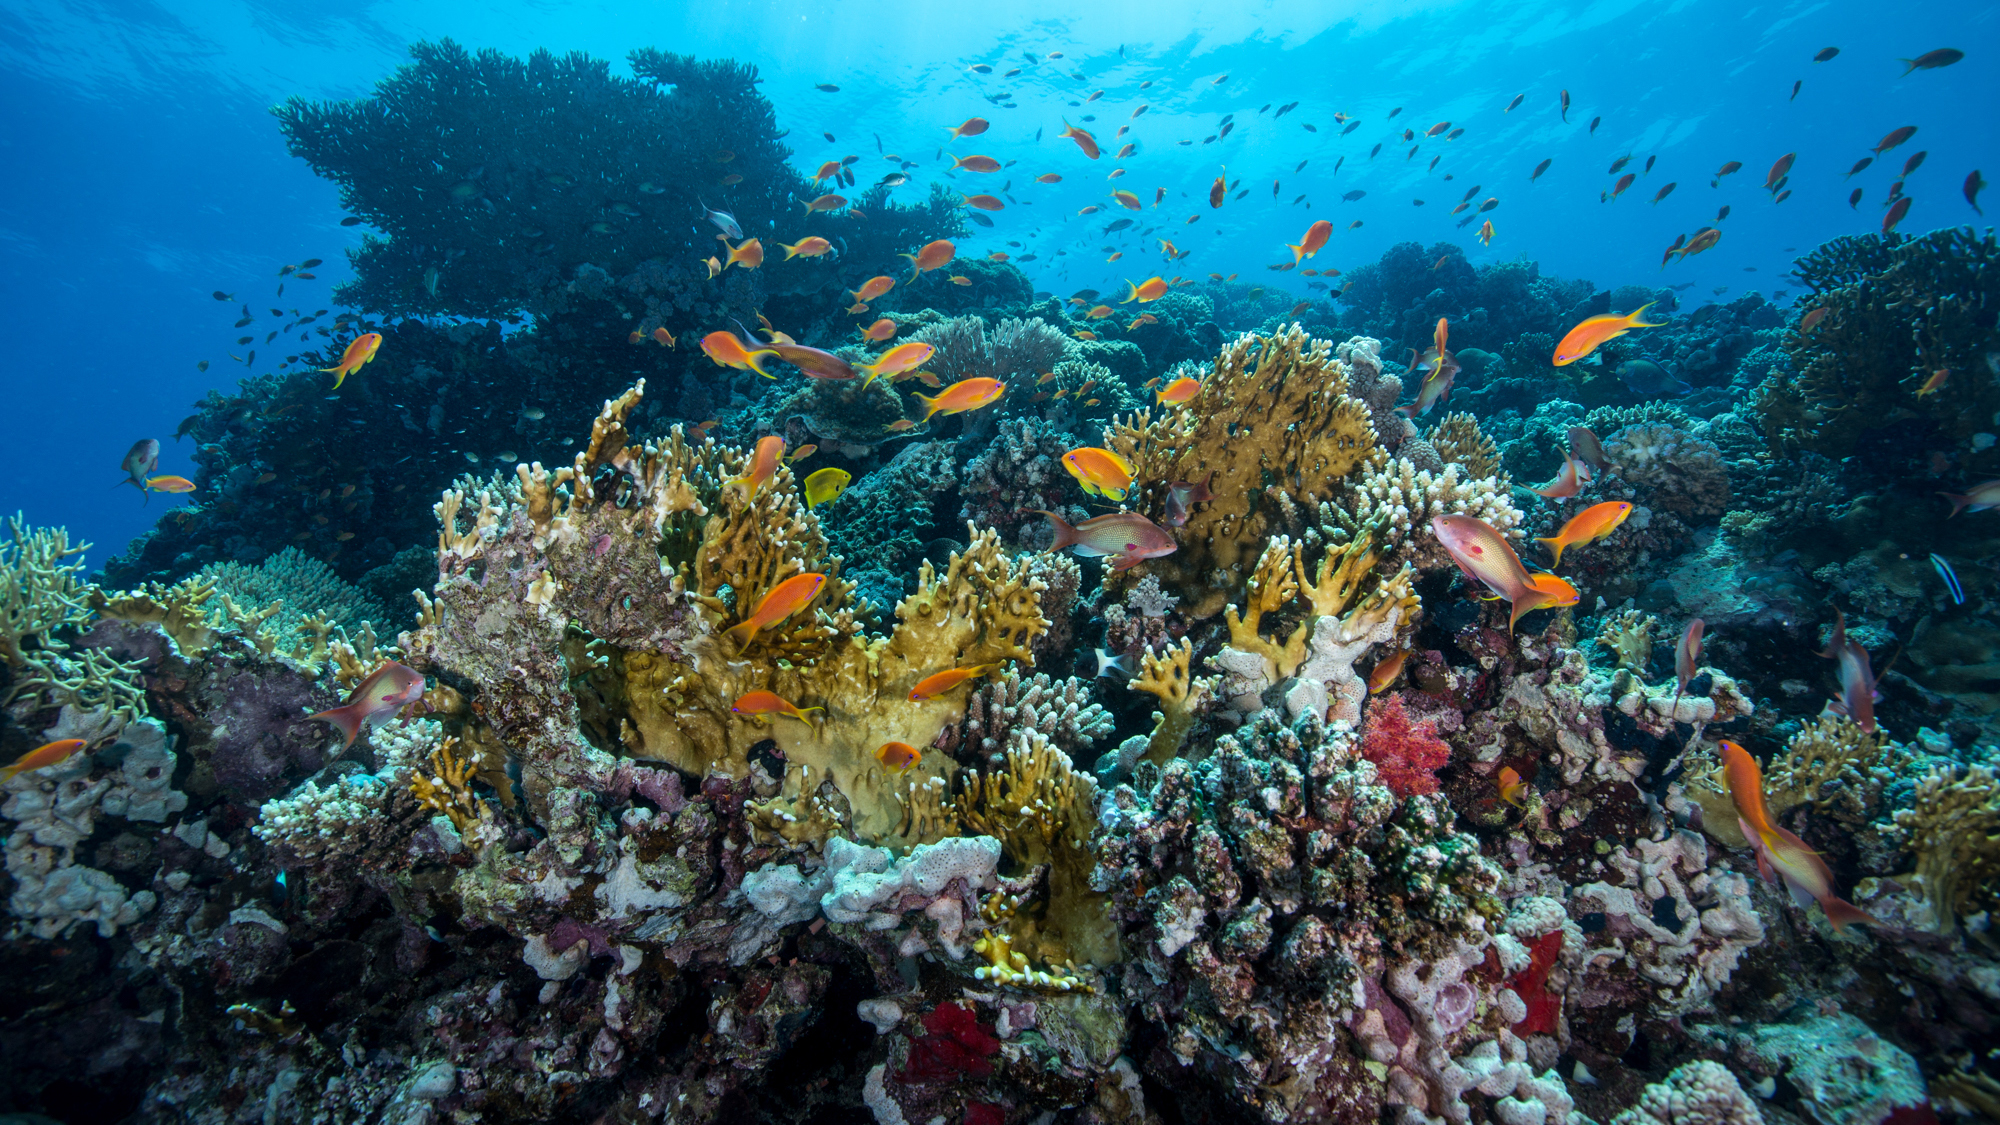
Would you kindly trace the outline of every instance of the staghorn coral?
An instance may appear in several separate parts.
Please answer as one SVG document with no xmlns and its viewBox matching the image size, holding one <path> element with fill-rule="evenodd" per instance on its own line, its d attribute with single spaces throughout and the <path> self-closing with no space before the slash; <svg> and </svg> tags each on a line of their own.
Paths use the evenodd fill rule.
<svg viewBox="0 0 2000 1125">
<path fill-rule="evenodd" d="M 1171 760 L 1179 751 L 1193 726 L 1197 713 L 1212 696 L 1216 686 L 1212 678 L 1196 679 L 1191 672 L 1192 642 L 1184 637 L 1177 647 L 1170 645 L 1161 653 L 1148 647 L 1141 657 L 1139 669 L 1127 686 L 1154 696 L 1161 702 L 1154 716 L 1154 729 L 1145 743 L 1145 758 L 1157 764 Z"/>
<path fill-rule="evenodd" d="M 29 650 L 48 640 L 57 630 L 80 622 L 87 616 L 86 588 L 79 578 L 85 567 L 80 556 L 91 544 L 70 546 L 66 529 L 30 529 L 19 513 L 9 519 L 11 543 L 0 543 L 0 655 L 14 670 L 26 666 Z"/>
<path fill-rule="evenodd" d="M 1275 523 L 1267 494 L 1282 493 L 1301 506 L 1332 499 L 1340 482 L 1359 468 L 1377 441 L 1366 403 L 1348 394 L 1347 365 L 1333 358 L 1331 342 L 1309 338 L 1296 325 L 1271 337 L 1241 336 L 1219 356 L 1194 399 L 1157 415 L 1145 410 L 1105 430 L 1104 444 L 1132 462 L 1135 472 L 1129 507 L 1153 517 L 1163 515 L 1167 487 L 1175 481 L 1207 481 L 1217 499 L 1193 511 L 1184 526 L 1171 530 L 1180 546 L 1174 555 L 1148 561 L 1129 573 L 1128 582 L 1152 572 L 1187 598 L 1180 610 L 1191 619 L 1213 617 L 1240 592 Z"/>
<path fill-rule="evenodd" d="M 1904 837 L 1903 848 L 1916 857 L 1916 873 L 1931 910 L 1933 929 L 1948 935 L 1965 916 L 2000 905 L 1993 892 L 2000 883 L 2000 781 L 1988 766 L 1973 766 L 1960 771 L 1934 770 L 1919 781 L 1911 808 L 1896 811 L 1894 820 Z"/>
</svg>

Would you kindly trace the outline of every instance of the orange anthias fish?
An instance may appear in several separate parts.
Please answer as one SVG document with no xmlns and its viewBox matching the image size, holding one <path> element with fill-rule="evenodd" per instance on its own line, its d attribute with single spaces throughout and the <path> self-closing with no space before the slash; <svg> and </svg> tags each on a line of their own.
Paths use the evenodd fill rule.
<svg viewBox="0 0 2000 1125">
<path fill-rule="evenodd" d="M 889 318 L 885 317 L 858 331 L 862 339 L 872 342 L 882 342 L 894 336 L 897 330 L 897 324 Z"/>
<path fill-rule="evenodd" d="M 817 573 L 804 573 L 787 578 L 769 591 L 745 620 L 724 632 L 746 645 L 760 633 L 779 624 L 807 606 L 818 595 L 826 580 L 826 575 Z"/>
<path fill-rule="evenodd" d="M 718 330 L 703 337 L 700 345 L 703 352 L 717 364 L 741 370 L 750 370 L 767 378 L 774 378 L 761 367 L 761 357 L 780 353 L 768 348 L 749 348 L 729 330 Z"/>
<path fill-rule="evenodd" d="M 786 260 L 799 256 L 816 257 L 824 254 L 832 248 L 832 244 L 825 238 L 818 236 L 811 236 L 789 245 L 780 243 L 781 248 L 786 251 Z"/>
<path fill-rule="evenodd" d="M 864 304 L 888 292 L 893 288 L 895 283 L 892 277 L 884 275 L 870 279 L 859 290 L 851 291 L 857 302 Z"/>
<path fill-rule="evenodd" d="M 816 183 L 839 176 L 845 166 L 839 161 L 830 160 L 823 163 L 811 180 Z"/>
<path fill-rule="evenodd" d="M 1447 396 L 1457 373 L 1462 367 L 1446 347 L 1448 336 L 1448 319 L 1440 317 L 1434 329 L 1434 345 L 1419 358 L 1412 349 L 1411 369 L 1428 371 L 1420 386 L 1417 401 L 1396 409 L 1408 418 L 1423 415 Z"/>
<path fill-rule="evenodd" d="M 1134 285 L 1128 279 L 1127 283 L 1131 290 L 1130 294 L 1119 303 L 1130 303 L 1134 301 L 1141 303 L 1149 303 L 1158 299 L 1168 293 L 1169 285 L 1163 278 L 1156 276 L 1142 283 Z"/>
<path fill-rule="evenodd" d="M 915 766 L 921 759 L 921 752 L 910 744 L 898 741 L 884 742 L 873 754 L 884 767 L 901 772 L 906 772 Z"/>
<path fill-rule="evenodd" d="M 1126 459 L 1111 450 L 1097 447 L 1084 447 L 1068 451 L 1063 457 L 1064 466 L 1077 481 L 1087 494 L 1100 495 L 1114 501 L 1122 501 L 1132 485 L 1134 468 Z"/>
<path fill-rule="evenodd" d="M 938 269 L 950 263 L 955 257 L 955 244 L 948 240 L 940 239 L 926 244 L 915 254 L 903 254 L 899 255 L 911 261 L 913 268 L 909 282 L 913 282 L 923 273 Z"/>
<path fill-rule="evenodd" d="M 971 679 L 983 677 L 1000 666 L 996 662 L 969 667 L 948 669 L 924 678 L 913 687 L 908 697 L 909 701 L 922 702 L 937 698 Z"/>
<path fill-rule="evenodd" d="M 1333 229 L 1331 222 L 1327 220 L 1319 220 L 1312 224 L 1308 229 L 1300 244 L 1287 244 L 1294 254 L 1295 265 L 1304 259 L 1313 257 L 1327 244 Z"/>
<path fill-rule="evenodd" d="M 724 268 L 731 266 L 739 266 L 746 269 L 755 269 L 760 267 L 764 259 L 764 252 L 759 239 L 751 238 L 730 249 Z"/>
<path fill-rule="evenodd" d="M 1005 393 L 1006 385 L 997 379 L 981 377 L 963 380 L 953 384 L 932 398 L 919 394 L 915 396 L 927 406 L 927 412 L 918 424 L 926 422 L 937 413 L 954 414 L 979 409 L 996 401 Z"/>
<path fill-rule="evenodd" d="M 1000 162 L 992 157 L 981 155 L 974 155 L 963 157 L 952 155 L 951 159 L 955 162 L 951 170 L 955 171 L 962 168 L 975 173 L 990 173 L 999 171 L 1002 166 Z"/>
<path fill-rule="evenodd" d="M 1058 136 L 1073 140 L 1089 159 L 1095 160 L 1100 158 L 1100 149 L 1095 139 L 1089 132 L 1072 126 L 1064 119 L 1064 129 Z"/>
<path fill-rule="evenodd" d="M 782 461 L 785 447 L 784 439 L 777 435 L 767 435 L 758 441 L 743 475 L 728 479 L 724 484 L 741 484 L 745 486 L 749 497 L 754 498 L 763 485 L 769 481 Z"/>
<path fill-rule="evenodd" d="M 1689 621 L 1676 647 L 1675 665 L 1677 684 L 1676 696 L 1669 712 L 1670 718 L 1677 713 L 1679 700 L 1685 693 L 1688 684 L 1694 679 L 1700 659 L 1705 622 L 1697 616 Z"/>
<path fill-rule="evenodd" d="M 873 363 L 861 368 L 869 373 L 867 383 L 882 377 L 892 378 L 916 369 L 929 360 L 936 351 L 933 345 L 919 341 L 911 341 L 900 344 L 886 352 Z"/>
<path fill-rule="evenodd" d="M 997 197 L 990 194 L 966 195 L 961 193 L 963 205 L 977 209 L 989 211 L 999 211 L 1005 209 L 1005 204 Z"/>
<path fill-rule="evenodd" d="M 1717 244 L 1721 236 L 1721 231 L 1716 228 L 1702 228 L 1683 246 L 1671 252 L 1679 259 L 1701 253 Z"/>
<path fill-rule="evenodd" d="M 1491 220 L 1486 220 L 1476 235 L 1485 246 L 1490 244 L 1496 233 Z"/>
<path fill-rule="evenodd" d="M 737 714 L 753 717 L 772 715 L 783 715 L 807 722 L 806 712 L 824 710 L 817 706 L 802 709 L 773 692 L 765 690 L 748 691 L 732 704 L 732 711 Z"/>
<path fill-rule="evenodd" d="M 1653 302 L 1649 302 L 1628 314 L 1605 314 L 1589 317 L 1571 330 L 1557 346 L 1552 361 L 1555 366 L 1565 366 L 1586 356 L 1608 341 L 1623 335 L 1633 328 L 1660 327 L 1663 323 L 1644 322 L 1640 319 Z"/>
<path fill-rule="evenodd" d="M 963 124 L 949 129 L 953 140 L 984 134 L 989 127 L 989 122 L 985 119 L 976 116 L 967 119 Z"/>
<path fill-rule="evenodd" d="M 1086 555 L 1109 557 L 1114 571 L 1126 570 L 1149 558 L 1161 557 L 1174 553 L 1178 544 L 1167 532 L 1140 514 L 1125 512 L 1096 517 L 1072 526 L 1054 512 L 1036 510 L 1049 519 L 1056 536 L 1049 550 L 1058 551 L 1073 546 Z"/>
<path fill-rule="evenodd" d="M 847 202 L 846 198 L 837 194 L 828 193 L 807 201 L 801 201 L 806 214 L 823 211 L 836 211 L 846 206 Z"/>
<path fill-rule="evenodd" d="M 1201 388 L 1201 382 L 1191 377 L 1184 376 L 1175 380 L 1160 390 L 1156 400 L 1162 405 L 1179 405 L 1188 402 L 1198 394 Z"/>
<path fill-rule="evenodd" d="M 147 479 L 143 487 L 145 491 L 160 491 L 168 493 L 188 493 L 194 491 L 196 486 L 193 482 L 184 477 L 176 475 L 159 475 Z"/>
<path fill-rule="evenodd" d="M 17 775 L 65 762 L 87 745 L 86 740 L 73 738 L 52 741 L 26 753 L 20 758 L 4 767 L 0 767 L 0 784 L 11 780 Z"/>
<path fill-rule="evenodd" d="M 370 332 L 359 336 L 348 344 L 339 363 L 335 366 L 318 370 L 337 374 L 336 382 L 331 389 L 337 390 L 347 376 L 369 362 L 375 357 L 383 339 L 380 333 Z"/>
<path fill-rule="evenodd" d="M 793 365 L 812 378 L 840 381 L 858 377 L 858 372 L 848 361 L 823 350 L 793 343 L 774 343 L 769 346 L 781 359 Z"/>
<path fill-rule="evenodd" d="M 1528 786 L 1517 771 L 1510 767 L 1502 767 L 1497 778 L 1499 795 L 1503 801 L 1518 808 L 1524 807 Z"/>
<path fill-rule="evenodd" d="M 1176 481 L 1169 484 L 1165 501 L 1165 511 L 1162 522 L 1167 526 L 1178 527 L 1185 525 L 1195 504 L 1211 502 L 1216 498 L 1210 487 L 1215 474 L 1212 470 L 1208 478 L 1200 482 Z"/>
<path fill-rule="evenodd" d="M 1116 190 L 1111 193 L 1114 200 L 1127 209 L 1136 210 L 1142 209 L 1142 203 L 1134 193 L 1122 190 Z"/>
<path fill-rule="evenodd" d="M 1881 926 L 1878 920 L 1835 895 L 1833 876 L 1823 860 L 1796 835 L 1772 822 L 1765 802 L 1761 770 L 1755 759 L 1739 744 L 1725 740 L 1720 745 L 1725 775 L 1742 830 L 1756 854 L 1760 876 L 1771 882 L 1782 881 L 1800 907 L 1818 901 L 1837 932 L 1856 921 Z"/>
<path fill-rule="evenodd" d="M 676 347 L 676 339 L 668 329 L 663 326 L 655 328 L 651 334 L 652 338 L 663 346 L 671 348 Z"/>
<path fill-rule="evenodd" d="M 1402 649 L 1378 661 L 1367 676 L 1367 686 L 1370 694 L 1379 694 L 1393 684 L 1400 675 L 1410 653 L 1409 649 Z"/>
<path fill-rule="evenodd" d="M 1946 384 L 1951 371 L 1949 368 L 1940 368 L 1932 372 L 1916 393 L 1916 397 L 1922 398 L 1941 390 Z"/>
<path fill-rule="evenodd" d="M 1616 530 L 1630 514 L 1633 505 L 1626 502 L 1605 502 L 1586 508 L 1567 521 L 1555 537 L 1536 540 L 1549 546 L 1553 556 L 1550 566 L 1559 566 L 1563 551 L 1568 547 L 1586 545 L 1606 537 Z M 1568 463 L 1574 465 L 1580 463 L 1572 460 Z"/>
<path fill-rule="evenodd" d="M 1467 577 L 1480 583 L 1511 605 L 1510 634 L 1521 616 L 1536 609 L 1549 607 L 1562 600 L 1563 593 L 1551 584 L 1546 588 L 1528 574 L 1514 551 L 1497 530 L 1477 518 L 1460 514 L 1435 516 L 1431 521 L 1433 532 Z"/>
<path fill-rule="evenodd" d="M 307 717 L 327 721 L 343 734 L 342 750 L 354 743 L 365 727 L 377 726 L 393 718 L 406 706 L 417 701 L 425 691 L 425 679 L 421 674 L 404 665 L 391 661 L 383 664 L 368 675 L 352 692 L 342 706 Z"/>
</svg>

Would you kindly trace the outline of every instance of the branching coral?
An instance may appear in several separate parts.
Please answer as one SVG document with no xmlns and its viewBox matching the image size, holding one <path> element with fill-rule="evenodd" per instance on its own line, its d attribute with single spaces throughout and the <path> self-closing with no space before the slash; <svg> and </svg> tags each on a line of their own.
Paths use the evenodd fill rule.
<svg viewBox="0 0 2000 1125">
<path fill-rule="evenodd" d="M 1425 437 L 1444 464 L 1460 466 L 1462 476 L 1472 480 L 1502 476 L 1500 451 L 1495 442 L 1481 431 L 1475 418 L 1469 413 L 1447 413 Z"/>
<path fill-rule="evenodd" d="M 1459 463 L 1446 463 L 1440 472 L 1420 469 L 1403 456 L 1390 457 L 1378 451 L 1367 460 L 1362 474 L 1353 486 L 1351 514 L 1334 505 L 1320 504 L 1321 535 L 1336 535 L 1348 527 L 1378 525 L 1384 555 L 1391 563 L 1406 563 L 1422 571 L 1454 565 L 1430 528 L 1430 519 L 1443 514 L 1466 514 L 1482 520 L 1509 537 L 1517 537 L 1521 516 L 1512 503 L 1504 477 L 1467 478 Z"/>
<path fill-rule="evenodd" d="M 1881 733 L 1869 734 L 1848 718 L 1827 714 L 1801 729 L 1763 770 L 1766 806 L 1771 816 L 1780 818 L 1802 805 L 1826 812 L 1852 828 L 1858 828 L 1879 811 L 1883 786 L 1894 771 L 1883 769 L 1885 751 L 1892 746 Z M 1689 796 L 1703 808 L 1703 830 L 1731 847 L 1747 847 L 1719 760 L 1706 750 L 1690 758 L 1687 782 Z"/>
<path fill-rule="evenodd" d="M 1277 507 L 1270 494 L 1285 493 L 1295 505 L 1310 506 L 1335 497 L 1340 482 L 1359 469 L 1377 440 L 1367 405 L 1348 393 L 1347 365 L 1333 358 L 1332 342 L 1308 338 L 1296 325 L 1270 338 L 1245 334 L 1221 353 L 1194 399 L 1154 416 L 1146 410 L 1105 430 L 1104 443 L 1134 465 L 1134 490 L 1127 500 L 1136 511 L 1162 517 L 1171 483 L 1206 482 L 1216 499 L 1199 507 L 1173 533 L 1180 547 L 1173 555 L 1148 561 L 1136 570 L 1160 574 L 1167 585 L 1186 592 L 1182 612 L 1194 618 L 1214 617 L 1241 590 L 1275 525 Z"/>
<path fill-rule="evenodd" d="M 1003 382 L 1018 378 L 1031 383 L 1036 376 L 1050 372 L 1073 352 L 1071 340 L 1039 318 L 1003 320 L 989 331 L 983 318 L 965 315 L 925 327 L 912 334 L 909 339 L 932 344 L 936 351 L 926 367 L 947 383 L 974 377 L 999 379 Z"/>
<path fill-rule="evenodd" d="M 79 581 L 84 565 L 79 555 L 91 545 L 70 546 L 65 529 L 30 529 L 18 514 L 10 519 L 11 544 L 0 543 L 0 664 L 7 671 L 0 704 L 46 693 L 53 704 L 73 706 L 79 711 L 109 711 L 133 722 L 145 713 L 140 667 L 94 649 L 74 650 L 58 633 L 73 629 L 88 618 L 96 590 Z"/>
<path fill-rule="evenodd" d="M 1897 811 L 1895 821 L 1905 835 L 1904 848 L 1916 856 L 1916 872 L 1932 910 L 1936 930 L 1950 934 L 1961 917 L 1999 905 L 1994 892 L 2000 885 L 2000 780 L 1988 766 L 1972 766 L 1961 772 L 1935 770 L 1918 784 L 1912 808 Z"/>
</svg>

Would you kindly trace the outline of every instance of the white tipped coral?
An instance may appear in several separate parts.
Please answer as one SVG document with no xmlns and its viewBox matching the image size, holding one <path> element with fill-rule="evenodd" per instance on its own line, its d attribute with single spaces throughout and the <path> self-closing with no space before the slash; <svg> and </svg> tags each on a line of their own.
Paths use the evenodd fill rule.
<svg viewBox="0 0 2000 1125">
<path fill-rule="evenodd" d="M 1379 546 L 1390 565 L 1407 562 L 1417 571 L 1452 567 L 1453 562 L 1427 526 L 1434 516 L 1463 513 L 1482 520 L 1510 538 L 1518 540 L 1521 514 L 1512 504 L 1506 484 L 1499 478 L 1464 479 L 1460 465 L 1446 464 L 1440 473 L 1416 468 L 1408 459 L 1375 454 L 1355 488 L 1352 518 L 1361 527 L 1382 519 Z"/>
</svg>

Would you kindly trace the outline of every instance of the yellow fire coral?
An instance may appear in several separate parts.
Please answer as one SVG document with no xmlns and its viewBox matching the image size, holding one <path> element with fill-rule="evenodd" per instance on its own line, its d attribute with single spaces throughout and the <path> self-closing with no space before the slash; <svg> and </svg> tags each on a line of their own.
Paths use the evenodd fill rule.
<svg viewBox="0 0 2000 1125">
<path fill-rule="evenodd" d="M 1349 394 L 1348 374 L 1328 341 L 1311 339 L 1296 325 L 1272 337 L 1242 336 L 1222 352 L 1193 400 L 1155 416 L 1145 410 L 1105 431 L 1105 444 L 1134 465 L 1134 489 L 1127 500 L 1135 510 L 1157 518 L 1163 515 L 1169 486 L 1176 482 L 1206 482 L 1216 498 L 1190 514 L 1186 524 L 1172 532 L 1180 546 L 1174 555 L 1148 561 L 1139 569 L 1160 575 L 1163 585 L 1187 592 L 1181 611 L 1196 619 L 1214 616 L 1240 591 L 1275 525 L 1274 504 L 1263 502 L 1268 489 L 1284 493 L 1306 509 L 1333 497 L 1343 479 L 1360 468 L 1377 441 L 1366 403 Z"/>
<path fill-rule="evenodd" d="M 915 593 L 896 606 L 897 625 L 886 638 L 866 635 L 849 604 L 852 592 L 789 468 L 782 466 L 754 496 L 723 484 L 747 468 L 747 454 L 675 428 L 659 441 L 636 443 L 625 420 L 644 392 L 643 381 L 600 412 L 588 448 L 568 467 L 518 466 L 515 485 L 480 492 L 475 513 L 462 492 L 448 492 L 439 505 L 441 591 L 436 606 L 407 647 L 457 669 L 483 683 L 505 681 L 522 648 L 569 652 L 580 724 L 599 745 L 703 775 L 749 776 L 752 750 L 768 742 L 796 769 L 788 767 L 779 797 L 757 814 L 765 828 L 789 838 L 824 832 L 845 799 L 848 833 L 865 842 L 902 842 L 907 786 L 956 771 L 948 757 L 926 754 L 907 775 L 876 760 L 886 741 L 926 747 L 962 712 L 969 684 L 919 702 L 908 697 L 919 680 L 949 669 L 1016 660 L 1033 663 L 1029 643 L 1050 626 L 1039 611 L 1040 580 L 1025 577 L 991 532 L 977 532 L 940 572 L 926 561 Z M 813 601 L 743 645 L 721 633 L 748 617 L 775 586 L 801 573 L 828 576 Z M 799 708 L 820 708 L 806 719 L 738 714 L 735 703 L 750 691 L 771 692 Z M 543 724 L 549 749 L 524 734 L 526 761 L 554 751 L 567 736 L 546 708 L 517 722 Z M 492 642 L 510 629 L 524 635 L 503 645 Z"/>
<path fill-rule="evenodd" d="M 1912 808 L 1896 813 L 1896 823 L 1907 833 L 1903 847 L 1916 856 L 1916 877 L 1921 881 L 1939 932 L 1950 933 L 1961 916 L 2000 904 L 1994 889 L 2000 886 L 2000 780 L 1989 766 L 1973 766 L 1961 773 L 1936 770 L 1919 782 Z"/>
<path fill-rule="evenodd" d="M 462 833 L 480 820 L 480 806 L 470 787 L 474 769 L 472 761 L 459 752 L 457 739 L 447 738 L 430 754 L 428 773 L 423 769 L 412 770 L 410 789 L 419 804 L 447 817 Z"/>
</svg>

